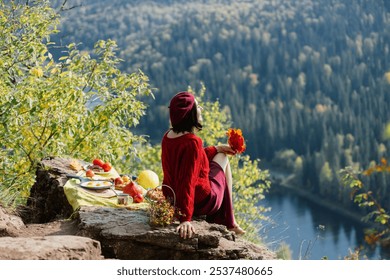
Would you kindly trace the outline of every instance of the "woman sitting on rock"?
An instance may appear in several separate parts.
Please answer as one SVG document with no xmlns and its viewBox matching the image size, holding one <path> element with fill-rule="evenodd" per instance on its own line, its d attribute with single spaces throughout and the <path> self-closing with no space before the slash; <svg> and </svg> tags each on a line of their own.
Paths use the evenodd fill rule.
<svg viewBox="0 0 390 280">
<path fill-rule="evenodd" d="M 177 229 L 183 239 L 190 238 L 196 233 L 191 221 L 193 216 L 205 215 L 208 222 L 221 224 L 237 234 L 245 234 L 244 230 L 237 225 L 234 218 L 232 196 L 232 176 L 229 161 L 227 155 L 234 155 L 235 151 L 228 145 L 209 146 L 204 149 L 202 139 L 194 133 L 202 129 L 202 108 L 192 94 L 188 92 L 180 92 L 171 99 L 169 108 L 171 127 L 164 135 L 162 141 L 162 164 L 164 176 L 163 184 L 170 186 L 176 194 L 176 205 L 181 213 L 179 217 L 180 223 Z M 163 192 L 166 197 L 172 198 L 172 190 L 163 186 Z"/>
</svg>

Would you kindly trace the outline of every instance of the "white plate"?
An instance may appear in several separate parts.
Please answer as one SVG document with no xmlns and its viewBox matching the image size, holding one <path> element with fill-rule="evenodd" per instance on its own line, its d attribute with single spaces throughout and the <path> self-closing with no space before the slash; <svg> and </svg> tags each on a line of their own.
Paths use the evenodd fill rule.
<svg viewBox="0 0 390 280">
<path fill-rule="evenodd" d="M 110 182 L 106 181 L 88 181 L 80 184 L 81 187 L 88 189 L 96 190 L 107 189 L 111 188 L 114 185 Z"/>
<path fill-rule="evenodd" d="M 102 172 L 91 170 L 95 173 L 93 174 L 100 175 L 104 175 L 102 176 L 106 175 L 109 175 L 110 173 L 110 171 L 107 172 L 101 171 Z M 86 171 L 90 169 L 89 167 L 92 165 L 86 165 L 82 167 L 84 168 L 83 169 Z"/>
</svg>

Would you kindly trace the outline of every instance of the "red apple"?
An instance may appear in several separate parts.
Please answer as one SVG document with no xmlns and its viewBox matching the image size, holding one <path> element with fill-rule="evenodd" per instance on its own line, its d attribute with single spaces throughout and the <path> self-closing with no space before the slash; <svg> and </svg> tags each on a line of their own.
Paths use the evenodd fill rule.
<svg viewBox="0 0 390 280">
<path fill-rule="evenodd" d="M 93 161 L 93 165 L 96 165 L 102 167 L 104 163 L 101 159 L 97 158 L 96 157 Z"/>
<path fill-rule="evenodd" d="M 86 171 L 86 177 L 90 177 L 91 178 L 95 175 L 93 171 L 89 169 Z"/>
<path fill-rule="evenodd" d="M 105 162 L 102 166 L 102 167 L 104 171 L 105 172 L 106 172 L 110 171 L 112 167 L 111 163 L 107 162 Z"/>
<path fill-rule="evenodd" d="M 116 177 L 114 181 L 115 185 L 116 186 L 124 184 L 124 180 L 120 177 Z"/>
</svg>

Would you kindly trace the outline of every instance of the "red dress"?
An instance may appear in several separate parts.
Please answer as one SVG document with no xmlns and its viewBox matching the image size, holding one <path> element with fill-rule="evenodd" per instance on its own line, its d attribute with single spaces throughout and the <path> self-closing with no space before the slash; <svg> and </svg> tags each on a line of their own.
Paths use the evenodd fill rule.
<svg viewBox="0 0 390 280">
<path fill-rule="evenodd" d="M 192 133 L 188 133 L 176 138 L 167 138 L 167 131 L 162 140 L 162 153 L 161 157 L 164 176 L 163 180 L 163 184 L 170 186 L 174 191 L 176 196 L 176 205 L 183 215 L 179 217 L 180 222 L 192 220 L 193 215 L 206 215 L 209 222 L 214 222 L 225 225 L 230 228 L 234 226 L 233 211 L 229 189 L 227 186 L 225 174 L 219 164 L 211 160 L 217 153 L 216 147 L 212 146 L 204 148 L 201 138 Z M 169 188 L 163 187 L 164 196 L 173 197 L 172 192 Z"/>
</svg>

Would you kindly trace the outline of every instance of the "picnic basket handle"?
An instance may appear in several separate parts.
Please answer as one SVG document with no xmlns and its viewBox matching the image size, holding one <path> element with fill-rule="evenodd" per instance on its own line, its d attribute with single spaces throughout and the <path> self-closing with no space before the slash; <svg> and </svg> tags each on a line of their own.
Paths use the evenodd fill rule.
<svg viewBox="0 0 390 280">
<path fill-rule="evenodd" d="M 173 206 L 176 206 L 176 195 L 174 190 L 169 186 L 165 184 L 160 185 L 168 188 L 172 191 L 174 200 Z"/>
</svg>

